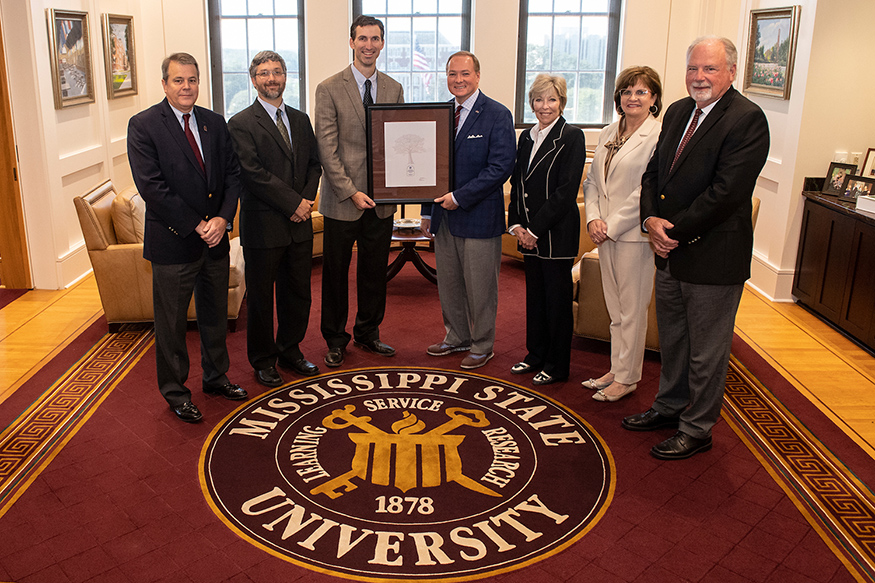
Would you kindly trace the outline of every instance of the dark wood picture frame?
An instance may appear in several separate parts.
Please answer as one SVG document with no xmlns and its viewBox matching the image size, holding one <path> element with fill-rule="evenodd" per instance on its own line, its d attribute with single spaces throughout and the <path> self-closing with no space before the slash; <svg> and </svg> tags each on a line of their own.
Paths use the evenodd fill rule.
<svg viewBox="0 0 875 583">
<path fill-rule="evenodd" d="M 843 188 L 847 176 L 854 175 L 857 170 L 856 165 L 836 162 L 831 162 L 829 168 L 823 187 L 822 192 L 824 194 L 836 196 L 841 196 L 844 191 Z"/>
<path fill-rule="evenodd" d="M 863 195 L 867 196 L 872 195 L 875 190 L 872 185 L 875 185 L 875 178 L 853 175 L 847 175 L 842 186 L 840 197 L 846 200 L 856 200 L 859 195 Z M 868 189 L 861 189 L 859 185 L 868 185 Z"/>
<path fill-rule="evenodd" d="M 366 118 L 367 140 L 370 146 L 367 153 L 369 195 L 377 203 L 391 204 L 398 203 L 430 203 L 433 199 L 452 191 L 454 176 L 454 111 L 452 102 L 432 103 L 388 104 L 373 105 L 366 108 Z M 408 123 L 411 122 L 434 122 L 435 143 L 430 145 L 435 153 L 435 165 L 434 172 L 436 184 L 424 186 L 387 186 L 387 156 L 385 142 L 387 123 Z"/>
</svg>

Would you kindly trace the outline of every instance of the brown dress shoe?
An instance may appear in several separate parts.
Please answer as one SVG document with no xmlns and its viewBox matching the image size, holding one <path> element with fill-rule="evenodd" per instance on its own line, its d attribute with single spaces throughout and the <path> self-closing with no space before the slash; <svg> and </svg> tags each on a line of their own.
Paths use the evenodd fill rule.
<svg viewBox="0 0 875 583">
<path fill-rule="evenodd" d="M 433 356 L 446 356 L 456 352 L 466 351 L 470 349 L 470 346 L 466 346 L 452 345 L 441 341 L 440 343 L 434 344 L 428 347 L 427 354 Z"/>
<path fill-rule="evenodd" d="M 460 365 L 462 369 L 475 369 L 484 366 L 494 355 L 493 351 L 488 354 L 479 354 L 471 353 L 463 359 Z"/>
</svg>

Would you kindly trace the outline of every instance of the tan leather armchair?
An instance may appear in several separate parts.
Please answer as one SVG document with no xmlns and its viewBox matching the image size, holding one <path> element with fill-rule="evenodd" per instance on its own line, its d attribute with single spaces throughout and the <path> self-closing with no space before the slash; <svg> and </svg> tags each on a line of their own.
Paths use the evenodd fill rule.
<svg viewBox="0 0 875 583">
<path fill-rule="evenodd" d="M 572 268 L 574 287 L 573 295 L 574 335 L 610 342 L 610 319 L 605 303 L 597 248 L 585 253 L 579 262 Z M 660 349 L 653 293 L 648 311 L 645 348 L 656 352 Z M 752 224 L 756 225 L 760 203 L 760 198 L 752 197 Z"/>
<path fill-rule="evenodd" d="M 133 186 L 117 194 L 111 181 L 106 181 L 88 193 L 73 199 L 94 273 L 105 315 L 111 331 L 116 330 L 121 323 L 153 321 L 152 278 L 151 263 L 143 258 L 143 229 L 145 205 Z M 235 229 L 231 234 L 231 267 L 229 279 L 228 323 L 231 331 L 236 330 L 236 322 L 245 293 L 244 260 L 235 222 Z M 195 320 L 194 301 L 188 307 L 188 320 Z"/>
</svg>

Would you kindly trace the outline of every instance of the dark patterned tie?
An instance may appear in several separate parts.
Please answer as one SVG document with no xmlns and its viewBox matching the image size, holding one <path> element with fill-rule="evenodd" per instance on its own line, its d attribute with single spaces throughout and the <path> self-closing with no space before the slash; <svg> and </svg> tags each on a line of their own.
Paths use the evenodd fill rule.
<svg viewBox="0 0 875 583">
<path fill-rule="evenodd" d="M 364 88 L 363 103 L 366 108 L 370 105 L 373 105 L 374 103 L 371 93 L 371 89 L 372 85 L 370 80 L 368 78 L 364 84 Z"/>
<path fill-rule="evenodd" d="M 291 144 L 289 134 L 285 125 L 283 121 L 282 112 L 278 107 L 276 114 L 276 124 L 279 131 L 282 137 L 284 142 L 291 153 Z"/>
<path fill-rule="evenodd" d="M 680 143 L 670 168 L 670 173 L 677 161 L 681 153 L 690 140 L 696 128 L 702 110 L 697 108 L 695 111 L 693 118 L 689 126 Z"/>
<path fill-rule="evenodd" d="M 455 111 L 454 124 L 454 131 L 456 135 L 458 132 L 459 125 L 462 108 L 462 106 L 458 105 Z"/>
<path fill-rule="evenodd" d="M 200 166 L 205 175 L 205 168 L 203 159 L 201 153 L 194 136 L 189 125 L 191 114 L 187 113 L 183 114 L 184 128 L 185 134 L 191 147 Z"/>
</svg>

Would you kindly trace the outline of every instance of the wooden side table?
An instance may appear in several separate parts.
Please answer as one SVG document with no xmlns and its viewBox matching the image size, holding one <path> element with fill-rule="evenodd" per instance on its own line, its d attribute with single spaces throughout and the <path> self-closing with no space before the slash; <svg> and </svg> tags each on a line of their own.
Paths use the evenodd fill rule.
<svg viewBox="0 0 875 583">
<path fill-rule="evenodd" d="M 422 257 L 419 250 L 433 250 L 433 239 L 425 236 L 420 230 L 418 220 L 402 219 L 396 220 L 391 239 L 392 243 L 400 243 L 401 247 L 399 254 L 388 267 L 387 274 L 387 281 L 393 278 L 407 262 L 411 262 L 422 275 L 430 282 L 436 284 L 436 269 L 427 264 Z M 417 244 L 424 244 L 426 246 L 417 248 Z"/>
</svg>

